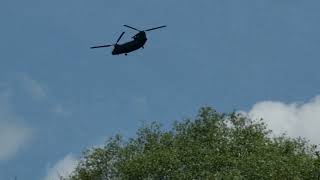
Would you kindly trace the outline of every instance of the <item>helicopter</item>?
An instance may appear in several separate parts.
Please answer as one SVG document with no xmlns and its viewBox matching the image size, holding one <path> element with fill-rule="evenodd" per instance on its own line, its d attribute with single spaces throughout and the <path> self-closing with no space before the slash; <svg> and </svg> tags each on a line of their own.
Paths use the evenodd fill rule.
<svg viewBox="0 0 320 180">
<path fill-rule="evenodd" d="M 103 45 L 90 47 L 93 49 L 96 48 L 102 48 L 109 47 L 113 46 L 114 47 L 111 54 L 113 55 L 117 55 L 124 54 L 127 56 L 127 54 L 133 51 L 137 50 L 141 48 L 144 48 L 144 46 L 147 40 L 146 33 L 146 32 L 162 28 L 166 27 L 166 25 L 148 29 L 144 30 L 140 30 L 136 28 L 132 27 L 128 25 L 123 25 L 126 27 L 139 32 L 133 36 L 131 41 L 122 44 L 118 44 L 125 32 L 122 32 L 115 44 L 107 45 Z"/>
</svg>

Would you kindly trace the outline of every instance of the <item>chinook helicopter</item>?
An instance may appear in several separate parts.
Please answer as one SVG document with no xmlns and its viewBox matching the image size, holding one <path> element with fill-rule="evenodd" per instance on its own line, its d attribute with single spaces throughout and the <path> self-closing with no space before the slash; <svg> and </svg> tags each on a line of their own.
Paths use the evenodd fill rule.
<svg viewBox="0 0 320 180">
<path fill-rule="evenodd" d="M 109 45 L 103 45 L 90 47 L 93 49 L 96 48 L 102 48 L 109 47 L 113 46 L 112 55 L 126 54 L 124 55 L 126 55 L 131 52 L 137 50 L 141 48 L 144 48 L 144 46 L 147 40 L 146 33 L 146 32 L 162 28 L 166 27 L 165 25 L 145 30 L 139 30 L 136 28 L 127 25 L 123 25 L 126 27 L 137 31 L 139 32 L 133 36 L 133 40 L 122 44 L 118 44 L 125 32 L 122 32 L 122 33 L 117 40 L 115 44 Z"/>
</svg>

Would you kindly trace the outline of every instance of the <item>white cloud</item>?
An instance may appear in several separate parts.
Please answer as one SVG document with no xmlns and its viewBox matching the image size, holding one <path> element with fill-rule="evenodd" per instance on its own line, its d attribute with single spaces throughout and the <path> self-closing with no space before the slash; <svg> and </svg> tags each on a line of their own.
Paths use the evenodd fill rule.
<svg viewBox="0 0 320 180">
<path fill-rule="evenodd" d="M 0 161 L 2 160 L 6 160 L 10 158 L 20 150 L 30 138 L 32 133 L 31 129 L 27 127 L 26 127 L 20 123 L 22 119 L 21 117 L 12 111 L 10 106 L 9 99 L 11 95 L 10 91 L 7 91 L 3 93 L 0 93 Z"/>
<path fill-rule="evenodd" d="M 60 180 L 59 177 L 61 176 L 65 177 L 71 174 L 73 170 L 75 170 L 76 167 L 78 163 L 78 160 L 71 154 L 66 155 L 63 159 L 58 161 L 53 167 L 49 168 L 49 169 L 45 178 L 45 180 Z"/>
<path fill-rule="evenodd" d="M 72 112 L 60 103 L 56 103 L 52 97 L 48 95 L 48 88 L 47 88 L 40 82 L 31 77 L 30 75 L 26 73 L 22 73 L 19 77 L 21 84 L 21 85 L 23 89 L 33 100 L 40 101 L 43 103 L 50 104 L 51 108 L 50 107 L 51 112 L 57 115 L 65 117 L 70 115 L 73 113 Z"/>
<path fill-rule="evenodd" d="M 71 112 L 70 108 L 66 108 L 66 107 L 60 104 L 56 104 L 52 109 L 52 112 L 56 115 L 62 117 L 67 117 L 71 115 L 72 115 L 72 110 Z"/>
<path fill-rule="evenodd" d="M 22 78 L 22 82 L 23 86 L 27 92 L 31 95 L 31 97 L 37 100 L 40 100 L 46 97 L 47 95 L 45 90 L 43 86 L 37 81 L 33 79 L 28 75 L 27 74 L 23 74 Z"/>
<path fill-rule="evenodd" d="M 8 123 L 0 122 L 0 160 L 6 160 L 10 158 L 19 151 L 22 146 L 28 141 L 31 135 L 31 130 L 27 128 L 17 124 Z"/>
<path fill-rule="evenodd" d="M 305 103 L 287 103 L 271 101 L 267 101 L 256 103 L 248 113 L 250 117 L 257 119 L 263 118 L 266 122 L 271 130 L 278 135 L 285 132 L 292 137 L 298 137 L 300 136 L 306 138 L 315 144 L 320 144 L 320 135 L 319 131 L 320 123 L 320 96 L 316 96 L 316 97 Z"/>
<path fill-rule="evenodd" d="M 142 119 L 145 119 L 147 115 L 148 111 L 148 102 L 146 97 L 142 96 L 134 96 L 136 97 L 132 97 L 130 103 L 131 107 L 130 107 L 137 116 Z"/>
</svg>

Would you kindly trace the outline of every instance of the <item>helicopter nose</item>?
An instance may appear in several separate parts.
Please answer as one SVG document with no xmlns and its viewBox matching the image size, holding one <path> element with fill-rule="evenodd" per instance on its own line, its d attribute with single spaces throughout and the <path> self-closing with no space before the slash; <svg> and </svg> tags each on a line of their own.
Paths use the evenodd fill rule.
<svg viewBox="0 0 320 180">
<path fill-rule="evenodd" d="M 115 55 L 119 54 L 119 51 L 115 48 L 114 48 L 111 53 L 113 54 L 111 55 Z"/>
</svg>

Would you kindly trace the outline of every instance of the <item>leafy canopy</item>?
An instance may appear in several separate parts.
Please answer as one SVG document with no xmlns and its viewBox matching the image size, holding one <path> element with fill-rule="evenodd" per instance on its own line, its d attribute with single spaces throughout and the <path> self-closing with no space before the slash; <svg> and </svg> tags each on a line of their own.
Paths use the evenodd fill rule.
<svg viewBox="0 0 320 180">
<path fill-rule="evenodd" d="M 159 124 L 155 123 L 139 129 L 136 136 L 128 140 L 124 140 L 120 135 L 117 135 L 107 141 L 103 147 L 93 148 L 86 151 L 76 169 L 70 176 L 64 179 L 77 180 L 133 179 L 254 179 L 317 179 L 320 171 L 320 161 L 319 154 L 316 150 L 316 146 L 308 143 L 305 139 L 299 138 L 290 138 L 285 135 L 277 137 L 272 137 L 272 132 L 268 130 L 263 120 L 253 120 L 243 115 L 234 113 L 226 114 L 222 114 L 209 107 L 202 107 L 195 119 L 188 119 L 181 122 L 176 122 L 171 130 L 162 130 Z"/>
</svg>

